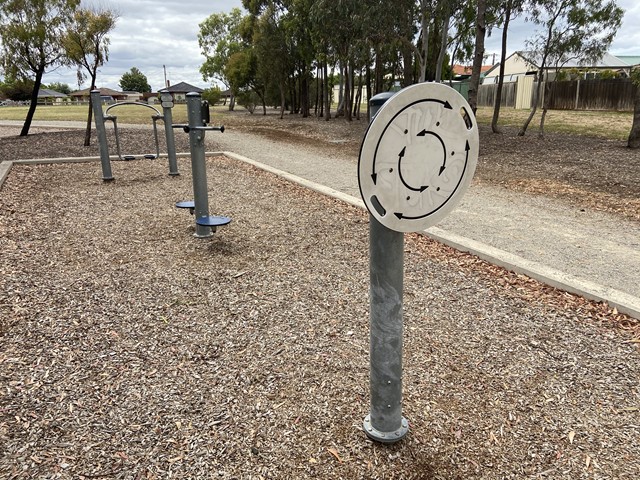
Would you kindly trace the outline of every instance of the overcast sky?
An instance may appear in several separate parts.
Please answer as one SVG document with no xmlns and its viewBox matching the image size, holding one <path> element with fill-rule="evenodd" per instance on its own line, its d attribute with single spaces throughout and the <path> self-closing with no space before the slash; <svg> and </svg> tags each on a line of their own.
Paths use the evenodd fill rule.
<svg viewBox="0 0 640 480">
<path fill-rule="evenodd" d="M 208 87 L 199 72 L 199 68 L 203 61 L 197 41 L 198 25 L 212 13 L 228 12 L 234 7 L 241 7 L 241 0 L 112 0 L 84 1 L 86 5 L 94 3 L 108 6 L 118 11 L 119 17 L 116 27 L 109 36 L 111 40 L 109 61 L 99 71 L 97 82 L 98 86 L 120 90 L 118 83 L 122 75 L 133 67 L 140 69 L 147 77 L 154 92 L 164 86 L 165 70 L 167 79 L 173 84 L 183 81 L 202 88 Z M 610 49 L 610 53 L 621 55 L 640 55 L 640 2 L 636 0 L 618 0 L 618 5 L 626 11 L 623 23 Z M 509 53 L 524 48 L 524 42 L 533 32 L 532 26 L 520 20 L 513 23 L 509 31 Z M 46 75 L 44 79 L 45 83 L 60 82 L 69 84 L 74 89 L 78 88 L 75 70 L 60 69 Z M 486 43 L 486 51 L 490 55 L 495 53 L 498 60 L 500 52 L 501 31 L 495 28 Z M 86 83 L 83 88 L 90 86 Z"/>
</svg>

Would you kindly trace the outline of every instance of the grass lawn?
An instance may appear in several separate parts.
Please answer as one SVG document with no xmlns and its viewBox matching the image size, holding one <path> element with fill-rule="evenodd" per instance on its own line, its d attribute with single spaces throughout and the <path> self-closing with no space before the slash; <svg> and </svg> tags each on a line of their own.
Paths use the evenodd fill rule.
<svg viewBox="0 0 640 480">
<path fill-rule="evenodd" d="M 560 132 L 603 137 L 618 140 L 627 140 L 631 128 L 633 116 L 632 112 L 600 111 L 584 111 L 550 110 L 547 114 L 545 125 L 545 132 Z M 528 110 L 518 110 L 511 108 L 502 108 L 500 112 L 499 125 L 521 127 L 531 112 Z M 489 107 L 480 107 L 477 113 L 478 123 L 490 125 L 493 113 L 493 109 Z M 542 112 L 539 109 L 529 126 L 529 132 L 537 132 Z"/>
<path fill-rule="evenodd" d="M 594 111 L 565 111 L 553 110 L 548 112 L 545 124 L 545 132 L 558 132 L 596 136 L 618 140 L 627 140 L 630 131 L 632 122 L 632 112 Z M 87 105 L 79 106 L 38 106 L 33 120 L 50 121 L 86 121 L 87 113 Z M 151 117 L 154 113 L 151 109 L 137 106 L 127 105 L 111 109 L 109 113 L 116 116 L 120 124 L 132 123 L 136 124 L 145 123 L 152 123 Z M 516 110 L 512 108 L 502 108 L 500 114 L 499 125 L 518 127 L 522 125 L 529 114 L 529 110 Z M 0 120 L 24 120 L 28 109 L 27 105 L 18 107 L 0 107 Z M 186 104 L 176 104 L 172 111 L 174 123 L 187 123 Z M 489 107 L 480 107 L 477 112 L 478 122 L 489 126 L 493 113 L 493 109 Z M 212 107 L 211 112 L 211 124 L 224 124 L 223 114 L 227 107 Z M 529 127 L 529 132 L 537 132 L 542 112 L 538 111 Z M 158 105 L 154 107 L 161 111 L 162 107 Z"/>
<path fill-rule="evenodd" d="M 39 105 L 35 110 L 34 120 L 45 121 L 81 121 L 86 122 L 88 111 L 88 105 L 53 106 L 47 105 Z M 119 124 L 131 123 L 136 124 L 152 123 L 151 116 L 156 114 L 153 110 L 149 108 L 132 105 L 124 105 L 113 108 L 109 111 L 109 115 L 115 115 Z M 0 120 L 25 120 L 29 106 L 6 106 L 0 108 Z M 173 123 L 187 123 L 186 104 L 177 104 L 172 110 Z M 153 106 L 162 114 L 162 108 L 159 104 Z M 103 111 L 107 109 L 107 106 L 103 106 Z"/>
</svg>

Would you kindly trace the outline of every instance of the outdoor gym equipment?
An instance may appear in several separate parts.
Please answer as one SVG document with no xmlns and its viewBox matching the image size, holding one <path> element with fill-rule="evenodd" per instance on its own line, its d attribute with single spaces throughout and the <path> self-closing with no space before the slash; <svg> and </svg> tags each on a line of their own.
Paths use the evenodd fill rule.
<svg viewBox="0 0 640 480">
<path fill-rule="evenodd" d="M 151 115 L 152 120 L 156 153 L 154 154 L 143 154 L 142 157 L 148 159 L 155 159 L 160 157 L 157 127 L 157 121 L 163 117 L 159 110 L 151 105 L 139 102 L 129 101 L 125 101 L 112 104 L 104 111 L 104 120 L 113 122 L 114 128 L 114 134 L 116 142 L 116 151 L 120 160 L 136 160 L 136 155 L 121 155 L 120 138 L 117 122 L 117 116 L 108 114 L 112 110 L 127 105 L 133 105 L 148 108 L 154 111 L 156 113 Z"/>
<path fill-rule="evenodd" d="M 110 181 L 114 180 L 111 171 L 109 152 L 106 134 L 105 121 L 112 121 L 114 125 L 114 132 L 116 143 L 117 154 L 120 160 L 132 160 L 137 157 L 134 155 L 121 155 L 119 133 L 117 123 L 117 117 L 107 113 L 114 108 L 126 105 L 134 105 L 152 109 L 156 113 L 152 115 L 155 145 L 156 149 L 156 154 L 144 154 L 143 157 L 149 159 L 154 159 L 160 157 L 157 127 L 157 120 L 163 120 L 165 127 L 165 132 L 167 148 L 167 154 L 169 161 L 169 175 L 174 176 L 179 175 L 176 157 L 174 136 L 172 126 L 172 117 L 171 110 L 173 103 L 171 98 L 162 97 L 163 115 L 154 106 L 139 102 L 119 102 L 110 106 L 103 112 L 99 90 L 92 90 L 90 95 L 94 113 L 94 117 L 98 138 L 104 181 Z"/>
<path fill-rule="evenodd" d="M 181 201 L 174 204 L 178 208 L 188 209 L 195 214 L 196 231 L 194 236 L 198 238 L 206 238 L 212 236 L 218 226 L 222 226 L 231 222 L 231 218 L 224 216 L 209 216 L 208 188 L 207 184 L 204 141 L 206 130 L 224 132 L 224 126 L 216 127 L 207 125 L 210 120 L 208 102 L 202 102 L 200 93 L 191 92 L 186 95 L 188 115 L 188 125 L 173 125 L 173 128 L 182 128 L 184 132 L 189 134 L 192 170 L 192 177 L 194 196 L 194 201 Z"/>
<path fill-rule="evenodd" d="M 421 83 L 406 88 L 395 94 L 385 93 L 374 96 L 370 102 L 373 117 L 362 144 L 358 166 L 358 178 L 361 195 L 370 215 L 370 412 L 363 421 L 363 428 L 367 436 L 378 442 L 391 443 L 401 439 L 408 433 L 409 423 L 402 415 L 402 368 L 403 318 L 402 313 L 404 232 L 419 232 L 431 226 L 452 210 L 467 190 L 476 167 L 479 147 L 478 128 L 468 103 L 457 91 L 443 84 Z"/>
</svg>

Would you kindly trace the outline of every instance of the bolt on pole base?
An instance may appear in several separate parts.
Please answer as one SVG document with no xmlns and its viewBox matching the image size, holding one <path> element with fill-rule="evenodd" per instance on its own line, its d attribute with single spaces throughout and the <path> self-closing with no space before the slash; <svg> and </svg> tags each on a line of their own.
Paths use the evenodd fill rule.
<svg viewBox="0 0 640 480">
<path fill-rule="evenodd" d="M 399 441 L 405 437 L 409 430 L 408 421 L 402 416 L 400 427 L 396 430 L 391 432 L 383 432 L 374 428 L 371 423 L 370 415 L 368 415 L 364 418 L 363 425 L 364 431 L 369 438 L 380 443 L 394 443 Z"/>
</svg>

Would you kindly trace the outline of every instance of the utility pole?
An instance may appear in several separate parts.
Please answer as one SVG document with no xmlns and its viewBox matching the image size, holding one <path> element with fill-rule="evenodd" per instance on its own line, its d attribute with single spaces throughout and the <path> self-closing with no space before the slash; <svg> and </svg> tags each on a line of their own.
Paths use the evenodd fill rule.
<svg viewBox="0 0 640 480">
<path fill-rule="evenodd" d="M 166 66 L 163 64 L 164 77 L 164 81 L 165 87 L 166 88 L 169 86 L 167 82 Z"/>
</svg>

